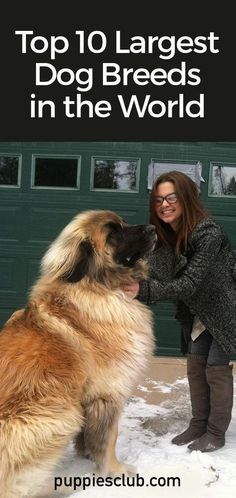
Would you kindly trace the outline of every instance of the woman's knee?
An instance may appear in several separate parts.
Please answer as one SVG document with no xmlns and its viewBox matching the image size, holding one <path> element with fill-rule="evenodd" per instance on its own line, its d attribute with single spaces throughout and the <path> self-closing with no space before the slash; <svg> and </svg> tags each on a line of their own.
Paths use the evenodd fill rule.
<svg viewBox="0 0 236 498">
<path fill-rule="evenodd" d="M 207 363 L 207 364 L 211 366 L 222 365 L 228 365 L 230 361 L 230 356 L 226 353 L 218 342 L 214 339 L 213 339 L 209 352 Z"/>
<path fill-rule="evenodd" d="M 212 339 L 213 339 L 210 333 L 206 331 L 204 331 L 197 337 L 198 338 L 194 341 L 191 340 L 190 349 L 190 353 L 193 354 L 197 354 L 201 355 L 208 356 L 210 348 L 212 343 Z"/>
</svg>

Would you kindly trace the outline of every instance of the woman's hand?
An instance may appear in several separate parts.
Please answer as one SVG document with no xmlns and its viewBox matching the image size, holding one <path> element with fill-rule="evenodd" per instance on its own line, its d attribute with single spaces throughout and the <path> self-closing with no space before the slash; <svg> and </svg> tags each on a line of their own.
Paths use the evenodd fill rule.
<svg viewBox="0 0 236 498">
<path fill-rule="evenodd" d="M 122 289 L 129 297 L 134 298 L 138 295 L 139 291 L 139 284 L 138 282 L 134 282 L 131 284 L 129 284 L 122 286 Z"/>
</svg>

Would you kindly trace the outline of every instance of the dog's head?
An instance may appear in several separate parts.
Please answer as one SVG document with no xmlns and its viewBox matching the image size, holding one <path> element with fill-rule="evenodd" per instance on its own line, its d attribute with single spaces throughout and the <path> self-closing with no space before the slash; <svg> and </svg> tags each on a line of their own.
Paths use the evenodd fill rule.
<svg viewBox="0 0 236 498">
<path fill-rule="evenodd" d="M 96 210 L 92 211 L 86 211 L 76 216 L 64 229 L 58 237 L 51 245 L 43 258 L 41 267 L 43 275 L 49 275 L 53 280 L 60 279 L 70 282 L 77 282 L 86 276 L 91 280 L 95 280 L 102 283 L 108 280 L 111 281 L 111 275 L 115 276 L 116 273 L 139 279 L 141 271 L 144 267 L 140 261 L 146 254 L 154 248 L 156 241 L 156 233 L 154 225 L 129 225 L 122 220 L 118 215 L 111 211 Z M 107 278 L 109 272 L 110 278 Z"/>
</svg>

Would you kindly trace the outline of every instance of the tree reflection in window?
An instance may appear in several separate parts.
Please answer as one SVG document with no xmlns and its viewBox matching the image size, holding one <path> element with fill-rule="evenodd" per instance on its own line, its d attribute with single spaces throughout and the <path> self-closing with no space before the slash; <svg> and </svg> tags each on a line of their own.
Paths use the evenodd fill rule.
<svg viewBox="0 0 236 498">
<path fill-rule="evenodd" d="M 103 189 L 125 191 L 138 191 L 138 160 L 124 160 L 102 159 L 94 159 L 94 168 L 93 189 Z"/>
<path fill-rule="evenodd" d="M 19 161 L 19 157 L 4 156 L 0 156 L 0 185 L 9 185 L 17 186 L 18 184 L 18 173 Z"/>
<path fill-rule="evenodd" d="M 227 165 L 225 166 L 223 162 L 222 164 L 213 164 L 211 167 L 211 174 L 209 192 L 210 195 L 221 196 L 236 196 L 236 165 Z"/>
</svg>

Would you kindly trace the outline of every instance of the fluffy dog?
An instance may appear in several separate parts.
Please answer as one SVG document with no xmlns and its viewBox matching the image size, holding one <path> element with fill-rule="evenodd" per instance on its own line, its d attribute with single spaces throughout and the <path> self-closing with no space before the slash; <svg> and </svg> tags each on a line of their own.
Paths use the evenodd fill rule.
<svg viewBox="0 0 236 498">
<path fill-rule="evenodd" d="M 130 297 L 122 291 L 122 285 L 146 278 L 147 270 L 145 262 L 141 259 L 147 251 L 151 251 L 156 242 L 155 228 L 151 225 L 128 225 L 112 211 L 94 211 L 82 212 L 71 221 L 51 245 L 42 260 L 40 277 L 32 289 L 26 309 L 15 312 L 5 325 L 0 336 L 0 496 L 6 498 L 34 497 L 47 471 L 51 470 L 62 454 L 71 439 L 75 439 L 77 448 L 96 462 L 100 472 L 111 475 L 127 471 L 126 466 L 116 460 L 115 451 L 118 419 L 127 398 L 153 351 L 152 318 L 150 310 L 136 299 Z"/>
</svg>

